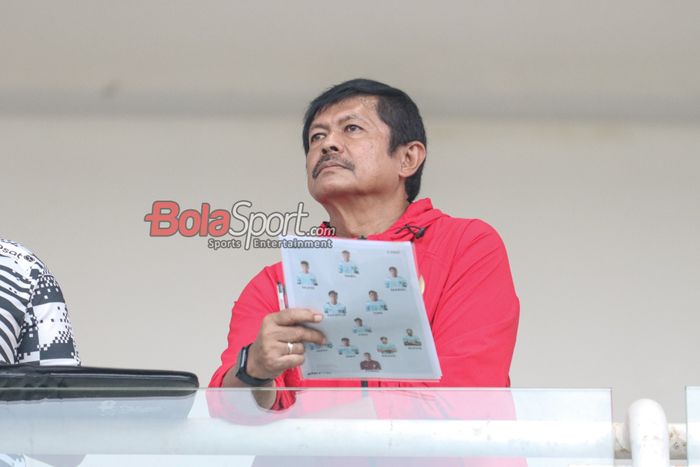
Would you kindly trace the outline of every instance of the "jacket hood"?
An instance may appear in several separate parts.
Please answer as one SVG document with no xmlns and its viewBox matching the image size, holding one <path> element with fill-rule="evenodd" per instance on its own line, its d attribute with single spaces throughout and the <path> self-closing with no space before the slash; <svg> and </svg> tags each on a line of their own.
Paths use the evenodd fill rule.
<svg viewBox="0 0 700 467">
<path fill-rule="evenodd" d="M 400 218 L 385 231 L 381 233 L 367 236 L 367 240 L 400 241 L 412 241 L 423 236 L 432 224 L 438 219 L 447 215 L 437 209 L 433 208 L 430 198 L 423 198 L 410 204 Z M 328 228 L 332 226 L 327 222 L 324 222 L 321 227 Z"/>
</svg>

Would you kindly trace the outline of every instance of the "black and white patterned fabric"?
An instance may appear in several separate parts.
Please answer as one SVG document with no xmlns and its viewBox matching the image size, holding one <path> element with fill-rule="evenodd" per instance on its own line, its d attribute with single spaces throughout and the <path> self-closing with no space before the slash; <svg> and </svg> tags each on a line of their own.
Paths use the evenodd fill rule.
<svg viewBox="0 0 700 467">
<path fill-rule="evenodd" d="M 0 364 L 30 363 L 40 365 L 80 365 L 80 360 L 67 310 L 61 289 L 55 279 L 45 265 L 31 252 L 16 242 L 0 239 Z"/>
</svg>

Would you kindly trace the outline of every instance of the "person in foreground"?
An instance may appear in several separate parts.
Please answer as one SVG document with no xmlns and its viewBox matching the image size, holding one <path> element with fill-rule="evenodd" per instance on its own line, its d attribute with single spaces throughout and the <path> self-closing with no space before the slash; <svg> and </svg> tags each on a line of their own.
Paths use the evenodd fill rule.
<svg viewBox="0 0 700 467">
<path fill-rule="evenodd" d="M 24 364 L 47 366 L 56 365 L 80 366 L 80 360 L 62 291 L 55 279 L 44 263 L 33 253 L 18 243 L 10 240 L 0 239 L 0 367 L 5 365 Z M 33 458 L 54 466 L 72 467 L 81 464 L 84 455 L 32 455 Z M 18 467 L 27 465 L 25 456 L 20 454 L 0 453 L 0 467 Z"/>
<path fill-rule="evenodd" d="M 211 378 L 210 387 L 357 387 L 363 385 L 371 387 L 507 387 L 519 316 L 519 306 L 504 245 L 496 231 L 481 220 L 453 218 L 433 207 L 430 198 L 416 200 L 426 157 L 426 135 L 418 108 L 404 92 L 376 81 L 357 79 L 334 86 L 312 101 L 306 113 L 302 134 L 305 153 L 308 191 L 326 210 L 330 218 L 323 226 L 334 228 L 338 237 L 391 241 L 410 241 L 414 244 L 423 296 L 443 375 L 439 382 L 302 380 L 298 367 L 304 360 L 304 343 L 323 344 L 324 335 L 303 325 L 325 319 L 319 310 L 299 309 L 278 310 L 277 282 L 284 282 L 281 262 L 266 267 L 248 283 L 233 307 L 227 348 L 222 355 L 222 363 Z M 282 409 L 294 403 L 294 395 L 286 391 L 256 391 L 256 399 L 263 408 Z"/>
</svg>

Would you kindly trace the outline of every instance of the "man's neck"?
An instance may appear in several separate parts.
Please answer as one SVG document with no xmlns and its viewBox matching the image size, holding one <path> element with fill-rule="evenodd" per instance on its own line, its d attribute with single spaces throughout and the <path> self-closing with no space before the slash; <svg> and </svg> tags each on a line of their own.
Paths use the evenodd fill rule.
<svg viewBox="0 0 700 467">
<path fill-rule="evenodd" d="M 402 197 L 385 200 L 369 199 L 362 197 L 357 197 L 353 199 L 348 199 L 335 203 L 324 205 L 329 215 L 331 226 L 335 228 L 335 235 L 348 238 L 363 237 L 383 232 L 401 217 L 409 204 L 407 200 Z"/>
</svg>

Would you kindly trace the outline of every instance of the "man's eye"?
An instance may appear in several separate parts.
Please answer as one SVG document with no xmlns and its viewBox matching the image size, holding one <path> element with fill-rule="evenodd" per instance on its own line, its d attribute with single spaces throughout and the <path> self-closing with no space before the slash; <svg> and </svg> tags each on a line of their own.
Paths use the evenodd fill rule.
<svg viewBox="0 0 700 467">
<path fill-rule="evenodd" d="M 310 141 L 313 142 L 320 140 L 322 138 L 323 134 L 319 133 L 315 133 L 310 137 Z"/>
<path fill-rule="evenodd" d="M 354 124 L 351 124 L 346 126 L 346 131 L 353 132 L 357 131 L 361 129 L 360 127 Z"/>
</svg>

